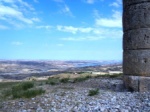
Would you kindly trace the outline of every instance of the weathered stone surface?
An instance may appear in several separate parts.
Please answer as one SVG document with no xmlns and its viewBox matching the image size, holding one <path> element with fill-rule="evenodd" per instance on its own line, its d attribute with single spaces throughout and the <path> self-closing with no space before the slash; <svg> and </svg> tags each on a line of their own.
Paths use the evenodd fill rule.
<svg viewBox="0 0 150 112">
<path fill-rule="evenodd" d="M 129 6 L 125 8 L 124 7 L 123 20 L 123 27 L 124 25 L 123 30 L 126 31 L 135 29 L 144 28 L 150 28 L 150 2 L 147 3 L 137 4 Z"/>
<path fill-rule="evenodd" d="M 150 77 L 136 76 L 124 76 L 125 87 L 130 91 L 138 91 L 143 92 L 150 91 Z"/>
<path fill-rule="evenodd" d="M 132 91 L 139 91 L 139 76 L 124 76 L 125 87 L 129 90 Z"/>
<path fill-rule="evenodd" d="M 123 40 L 123 49 L 126 50 L 141 49 L 150 49 L 150 28 L 140 28 L 142 29 L 131 30 L 127 32 L 124 33 Z"/>
<path fill-rule="evenodd" d="M 150 91 L 150 0 L 123 0 L 123 29 L 124 33 L 123 40 L 123 47 L 124 51 L 123 56 L 123 64 L 124 82 L 125 86 L 130 90 L 135 91 Z"/>
<path fill-rule="evenodd" d="M 150 77 L 140 77 L 139 84 L 139 91 L 143 92 L 150 91 Z"/>
<path fill-rule="evenodd" d="M 124 75 L 128 75 L 139 76 L 150 76 L 150 50 L 124 50 L 123 57 L 124 58 L 123 61 L 123 71 Z"/>
<path fill-rule="evenodd" d="M 137 4 L 143 3 L 144 2 L 145 3 L 150 2 L 150 0 L 123 0 L 124 7 L 127 6 Z"/>
</svg>

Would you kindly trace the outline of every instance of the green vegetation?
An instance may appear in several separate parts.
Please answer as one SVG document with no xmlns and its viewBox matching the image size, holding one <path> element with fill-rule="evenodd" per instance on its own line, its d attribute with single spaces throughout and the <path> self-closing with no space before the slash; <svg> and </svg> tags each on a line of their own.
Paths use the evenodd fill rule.
<svg viewBox="0 0 150 112">
<path fill-rule="evenodd" d="M 110 74 L 98 75 L 92 77 L 97 78 L 102 77 L 111 78 L 117 78 L 122 77 L 123 74 L 121 73 L 117 74 Z"/>
<path fill-rule="evenodd" d="M 69 81 L 69 78 L 63 78 L 59 80 L 61 81 L 59 82 L 66 83 Z"/>
<path fill-rule="evenodd" d="M 12 87 L 12 91 L 26 90 L 27 90 L 34 87 L 34 83 L 32 82 L 22 82 L 24 83 L 20 83 Z"/>
<path fill-rule="evenodd" d="M 23 91 L 24 90 L 16 91 L 12 91 L 12 94 L 13 98 L 29 98 L 34 97 L 38 95 L 42 95 L 40 94 L 45 93 L 45 90 L 44 90 L 40 88 L 36 89 L 34 89 Z"/>
<path fill-rule="evenodd" d="M 92 89 L 94 90 L 89 90 L 88 96 L 93 96 L 98 94 L 99 93 L 99 89 Z"/>
<path fill-rule="evenodd" d="M 109 75 L 110 78 L 115 78 L 120 77 L 124 74 L 121 73 L 117 74 Z"/>
<path fill-rule="evenodd" d="M 37 81 L 39 80 L 24 82 L 0 82 L 0 101 L 7 98 L 7 99 L 16 98 L 29 98 L 33 97 L 37 95 L 39 95 L 45 92 L 45 91 L 40 88 L 35 87 L 38 86 L 42 86 L 46 84 L 55 85 L 62 83 L 72 83 L 81 82 L 87 80 L 91 78 L 106 77 L 111 78 L 115 78 L 122 77 L 122 74 L 115 74 L 109 75 L 111 74 L 99 75 L 95 75 L 87 73 L 82 73 L 81 71 L 81 73 L 77 75 L 71 74 L 62 74 L 62 76 L 56 76 L 48 78 L 48 80 L 43 80 Z M 92 96 L 93 94 L 97 94 L 98 90 L 92 90 L 90 91 L 89 92 L 89 96 Z"/>
<path fill-rule="evenodd" d="M 87 76 L 83 76 L 75 78 L 74 81 L 75 82 L 81 82 L 86 80 L 92 77 L 88 75 Z"/>
<path fill-rule="evenodd" d="M 45 92 L 43 89 L 39 88 L 34 88 L 34 82 L 20 82 L 22 83 L 18 83 L 14 85 L 9 88 L 6 89 L 2 91 L 2 95 L 4 98 L 11 97 L 15 99 L 16 98 L 29 98 L 34 97 L 38 95 L 40 95 Z"/>
<path fill-rule="evenodd" d="M 12 86 L 17 84 L 21 82 L 0 82 L 0 90 L 4 90 L 3 89 L 12 87 Z"/>
<path fill-rule="evenodd" d="M 71 78 L 67 77 L 68 78 L 63 78 L 55 77 L 57 78 L 52 77 L 48 78 L 48 81 L 47 79 L 46 84 L 55 85 L 60 84 L 58 83 L 62 83 L 75 82 L 73 83 L 77 82 L 81 82 L 86 80 L 92 77 L 93 76 L 87 75 L 85 76 L 80 76 L 75 78 Z"/>
<path fill-rule="evenodd" d="M 2 107 L 2 102 L 0 100 L 0 110 Z"/>
<path fill-rule="evenodd" d="M 47 79 L 46 84 L 54 85 L 59 84 L 60 80 L 59 78 L 55 78 L 51 77 L 53 78 L 48 78 L 48 81 Z"/>
</svg>

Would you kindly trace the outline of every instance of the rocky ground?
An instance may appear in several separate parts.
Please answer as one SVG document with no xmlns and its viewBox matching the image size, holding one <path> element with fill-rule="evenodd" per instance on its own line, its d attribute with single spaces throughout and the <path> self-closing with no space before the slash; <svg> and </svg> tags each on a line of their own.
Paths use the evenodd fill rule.
<svg viewBox="0 0 150 112">
<path fill-rule="evenodd" d="M 138 93 L 140 92 L 128 92 L 124 89 L 122 80 L 120 79 L 108 78 L 93 78 L 87 80 L 83 82 L 71 83 L 55 85 L 56 86 L 46 85 L 42 85 L 41 87 L 46 90 L 46 93 L 40 96 L 34 97 L 36 98 L 26 99 L 21 99 L 11 100 L 3 102 L 0 108 L 0 112 L 150 112 L 150 93 L 148 92 Z M 94 96 L 89 96 L 89 90 L 95 89 L 93 88 L 98 88 L 100 93 Z"/>
</svg>

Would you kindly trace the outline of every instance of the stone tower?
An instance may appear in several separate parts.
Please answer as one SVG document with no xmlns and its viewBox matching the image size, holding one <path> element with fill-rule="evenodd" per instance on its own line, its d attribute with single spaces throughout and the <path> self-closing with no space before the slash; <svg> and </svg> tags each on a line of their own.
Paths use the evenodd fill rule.
<svg viewBox="0 0 150 112">
<path fill-rule="evenodd" d="M 127 88 L 132 91 L 150 91 L 150 0 L 123 0 L 123 33 L 124 31 L 123 40 L 123 51 L 124 49 L 123 56 L 123 65 L 124 81 L 126 88 Z"/>
</svg>

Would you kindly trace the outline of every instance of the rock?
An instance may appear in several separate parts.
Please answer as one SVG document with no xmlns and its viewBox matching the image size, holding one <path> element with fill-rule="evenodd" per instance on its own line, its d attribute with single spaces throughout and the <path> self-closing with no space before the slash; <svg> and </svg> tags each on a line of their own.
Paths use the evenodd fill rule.
<svg viewBox="0 0 150 112">
<path fill-rule="evenodd" d="M 29 112 L 35 111 L 38 112 L 88 112 L 137 112 L 135 111 L 143 112 L 150 112 L 150 93 L 148 92 L 120 92 L 113 91 L 100 89 L 100 94 L 90 97 L 87 95 L 88 93 L 92 88 L 87 87 L 86 83 L 83 88 L 79 84 L 79 82 L 77 85 L 70 83 L 69 83 L 59 86 L 61 85 L 51 86 L 46 86 L 47 90 L 45 94 L 41 96 L 38 96 L 33 99 L 25 99 L 23 100 L 24 104 L 23 106 L 18 106 L 19 102 L 16 98 L 16 100 L 11 100 L 3 102 L 3 104 L 4 104 L 2 108 L 0 108 L 0 112 L 24 112 L 22 111 Z M 111 88 L 113 84 L 117 84 L 119 83 L 118 79 L 110 79 L 112 80 L 107 79 L 107 82 L 109 82 Z M 101 79 L 95 79 L 94 82 L 96 81 L 100 82 L 97 84 L 103 84 Z M 62 87 L 68 87 L 69 84 L 69 88 L 70 87 L 72 87 L 75 89 L 62 89 Z M 66 94 L 64 96 L 60 96 L 61 92 Z M 82 84 L 85 82 L 81 82 Z M 44 85 L 43 88 L 45 87 Z M 16 105 L 11 105 L 14 104 Z"/>
<path fill-rule="evenodd" d="M 111 97 L 111 102 L 116 102 L 116 97 L 115 95 L 112 99 Z"/>
<path fill-rule="evenodd" d="M 150 107 L 150 102 L 148 102 L 147 106 Z"/>
<path fill-rule="evenodd" d="M 125 109 L 120 109 L 120 112 L 129 112 L 129 110 Z"/>
</svg>

